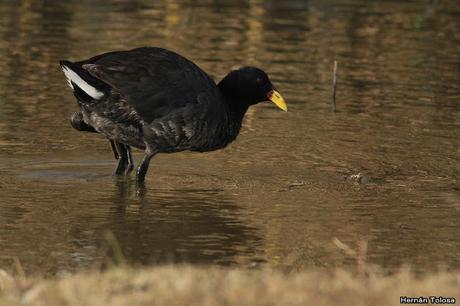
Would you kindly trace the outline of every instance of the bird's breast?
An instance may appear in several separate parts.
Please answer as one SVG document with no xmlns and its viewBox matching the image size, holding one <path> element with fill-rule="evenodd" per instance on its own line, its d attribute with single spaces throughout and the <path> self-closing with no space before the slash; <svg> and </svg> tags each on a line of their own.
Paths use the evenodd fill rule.
<svg viewBox="0 0 460 306">
<path fill-rule="evenodd" d="M 144 128 L 144 134 L 148 142 L 153 142 L 161 152 L 174 152 L 186 150 L 203 152 L 216 150 L 224 147 L 234 139 L 225 123 L 220 124 L 200 118 L 193 120 L 185 120 L 176 118 L 176 120 L 172 119 L 168 120 L 158 120 L 149 125 Z"/>
</svg>

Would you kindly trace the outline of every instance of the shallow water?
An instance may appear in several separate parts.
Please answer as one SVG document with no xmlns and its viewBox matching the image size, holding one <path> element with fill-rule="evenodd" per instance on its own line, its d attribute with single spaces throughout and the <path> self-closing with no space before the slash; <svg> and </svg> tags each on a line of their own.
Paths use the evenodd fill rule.
<svg viewBox="0 0 460 306">
<path fill-rule="evenodd" d="M 58 3 L 43 1 L 0 2 L 0 268 L 11 269 L 17 257 L 27 272 L 55 273 L 100 266 L 108 262 L 113 246 L 105 233 L 113 232 L 127 261 L 134 264 L 155 264 L 169 262 L 229 265 L 245 267 L 268 266 L 291 270 L 309 267 L 351 267 L 355 264 L 332 241 L 335 237 L 354 248 L 359 241 L 368 241 L 368 261 L 393 271 L 406 262 L 419 271 L 436 269 L 440 265 L 460 269 L 460 142 L 460 5 L 454 1 L 251 1 L 113 1 L 111 5 L 90 1 Z M 288 102 L 289 112 L 283 113 L 267 103 L 250 108 L 238 140 L 224 150 L 202 154 L 188 152 L 154 157 L 144 191 L 137 191 L 133 179 L 117 179 L 111 176 L 115 165 L 108 143 L 100 136 L 76 132 L 68 125 L 69 114 L 78 108 L 57 63 L 61 59 L 79 60 L 105 51 L 132 48 L 145 45 L 160 46 L 177 51 L 195 62 L 216 79 L 223 77 L 230 69 L 243 65 L 254 65 L 265 69 Z M 337 98 L 338 113 L 331 113 L 331 73 L 334 59 L 339 61 Z M 363 179 L 353 179 L 360 172 Z"/>
</svg>

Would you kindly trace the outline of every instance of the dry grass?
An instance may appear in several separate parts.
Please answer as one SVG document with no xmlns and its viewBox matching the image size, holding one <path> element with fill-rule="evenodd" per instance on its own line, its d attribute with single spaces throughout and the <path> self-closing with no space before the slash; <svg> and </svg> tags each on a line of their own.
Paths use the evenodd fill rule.
<svg viewBox="0 0 460 306">
<path fill-rule="evenodd" d="M 0 273 L 0 306 L 27 305 L 95 305 L 99 306 L 106 305 L 197 305 L 201 306 L 214 305 L 349 305 L 399 305 L 399 296 L 421 296 L 438 295 L 460 298 L 460 273 L 440 273 L 428 275 L 418 278 L 406 270 L 391 276 L 372 276 L 360 277 L 344 271 L 338 270 L 334 272 L 310 271 L 285 274 L 278 271 L 225 269 L 183 266 L 166 266 L 146 269 L 114 268 L 102 273 L 96 272 L 81 273 L 61 279 L 52 279 L 48 280 L 13 278 L 4 272 Z"/>
</svg>

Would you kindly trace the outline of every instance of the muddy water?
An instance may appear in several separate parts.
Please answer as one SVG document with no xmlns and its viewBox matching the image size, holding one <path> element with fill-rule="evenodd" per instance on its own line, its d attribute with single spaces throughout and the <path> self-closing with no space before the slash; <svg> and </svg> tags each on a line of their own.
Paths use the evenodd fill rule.
<svg viewBox="0 0 460 306">
<path fill-rule="evenodd" d="M 368 241 L 368 261 L 392 270 L 407 262 L 419 271 L 435 269 L 440 265 L 460 269 L 460 30 L 460 5 L 454 1 L 421 1 L 400 3 L 396 1 L 204 1 L 115 1 L 111 3 L 42 1 L 0 2 L 0 267 L 10 270 L 16 257 L 27 272 L 54 273 L 101 266 L 109 259 L 111 246 L 104 234 L 110 231 L 115 236 L 128 262 L 135 264 L 182 262 L 250 267 L 265 266 L 293 269 L 313 267 L 351 267 L 355 264 L 331 241 L 336 238 L 353 247 L 360 241 Z M 265 69 L 288 101 L 290 112 L 284 113 L 267 104 L 258 105 L 248 112 L 240 137 L 227 149 L 205 154 L 185 153 L 157 156 L 152 163 L 144 191 L 139 195 L 132 179 L 117 179 L 111 176 L 115 163 L 106 140 L 97 135 L 76 132 L 68 125 L 69 114 L 78 108 L 57 64 L 60 59 L 78 60 L 105 51 L 131 48 L 144 45 L 160 46 L 172 49 L 190 58 L 218 80 L 233 68 L 242 65 L 255 65 Z M 332 114 L 330 104 L 332 62 L 339 60 L 338 112 Z"/>
</svg>

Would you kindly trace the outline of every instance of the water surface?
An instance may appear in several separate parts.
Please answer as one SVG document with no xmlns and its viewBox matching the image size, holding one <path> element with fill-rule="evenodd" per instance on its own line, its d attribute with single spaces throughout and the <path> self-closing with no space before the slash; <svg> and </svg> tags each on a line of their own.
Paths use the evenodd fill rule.
<svg viewBox="0 0 460 306">
<path fill-rule="evenodd" d="M 135 264 L 158 264 L 168 262 L 181 262 L 247 267 L 264 266 L 291 269 L 314 267 L 350 267 L 355 263 L 331 242 L 335 237 L 352 246 L 363 239 L 369 242 L 369 261 L 392 271 L 407 262 L 420 271 L 436 269 L 441 264 L 451 268 L 460 268 L 460 143 L 460 5 L 454 1 L 250 1 L 111 1 L 68 1 L 60 3 L 44 0 L 20 2 L 2 1 L 0 8 L 0 266 L 8 270 L 17 257 L 27 272 L 55 273 L 102 266 L 111 254 L 104 234 L 109 231 L 115 235 L 128 262 Z M 111 50 L 128 49 L 145 45 L 165 47 L 185 55 L 219 81 L 229 70 L 244 65 L 255 65 L 267 71 L 288 102 L 289 112 L 285 113 L 266 103 L 250 108 L 238 140 L 224 150 L 203 154 L 187 152 L 154 157 L 143 193 L 137 192 L 133 179 L 117 179 L 111 176 L 115 165 L 108 143 L 99 135 L 80 133 L 70 127 L 68 117 L 78 108 L 57 64 L 60 59 L 78 60 Z M 339 61 L 338 113 L 330 112 L 331 74 L 334 59 Z M 364 174 L 363 180 L 355 181 L 350 175 Z"/>
</svg>

